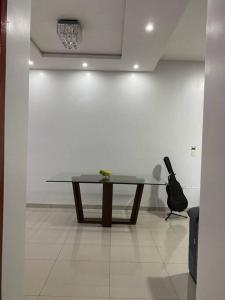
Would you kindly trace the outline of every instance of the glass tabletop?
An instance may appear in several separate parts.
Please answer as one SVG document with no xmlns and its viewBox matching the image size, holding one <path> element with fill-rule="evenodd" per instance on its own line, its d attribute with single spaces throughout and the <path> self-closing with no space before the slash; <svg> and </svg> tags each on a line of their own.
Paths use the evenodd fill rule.
<svg viewBox="0 0 225 300">
<path fill-rule="evenodd" d="M 61 173 L 47 180 L 47 182 L 67 182 L 90 183 L 103 184 L 103 183 L 124 184 L 134 184 L 155 185 L 166 185 L 166 182 L 160 179 L 157 179 L 152 176 L 140 176 L 118 175 L 112 175 L 108 178 L 103 177 L 102 175 L 94 174 L 79 174 L 71 173 L 67 172 L 69 173 Z"/>
</svg>

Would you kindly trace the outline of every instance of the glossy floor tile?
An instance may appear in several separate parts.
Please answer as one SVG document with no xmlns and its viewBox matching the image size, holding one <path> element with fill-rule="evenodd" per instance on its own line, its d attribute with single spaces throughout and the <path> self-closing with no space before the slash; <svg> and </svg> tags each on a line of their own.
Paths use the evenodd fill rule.
<svg viewBox="0 0 225 300">
<path fill-rule="evenodd" d="M 110 231 L 104 230 L 104 228 L 100 227 L 92 227 L 94 226 L 86 227 L 84 226 L 83 228 L 81 227 L 76 228 L 69 231 L 68 235 L 65 241 L 66 244 L 77 244 L 96 245 L 110 245 Z"/>
<path fill-rule="evenodd" d="M 187 264 L 188 262 L 188 251 L 187 247 L 175 247 L 163 246 L 159 246 L 158 249 L 161 257 L 164 263 L 182 263 Z"/>
<path fill-rule="evenodd" d="M 173 284 L 178 295 L 180 300 L 190 300 L 195 299 L 196 295 L 196 286 L 188 272 L 188 268 L 187 264 L 166 264 L 166 269 L 171 279 L 172 283 Z"/>
<path fill-rule="evenodd" d="M 25 234 L 25 238 L 26 242 L 30 241 L 31 239 L 37 231 L 39 229 L 31 228 L 26 228 Z"/>
<path fill-rule="evenodd" d="M 150 231 L 144 228 L 145 229 L 139 230 L 141 229 L 137 230 L 132 229 L 128 231 L 121 231 L 123 230 L 117 231 L 112 231 L 111 234 L 111 245 L 116 246 L 127 246 L 131 247 L 136 246 L 152 246 L 156 245 L 151 234 Z"/>
<path fill-rule="evenodd" d="M 76 220 L 74 209 L 40 208 L 29 208 L 27 212 L 26 232 L 25 273 L 25 300 L 103 300 L 107 299 L 148 300 L 195 300 L 195 285 L 188 274 L 187 264 L 188 254 L 188 239 L 189 233 L 188 220 L 182 219 L 171 219 L 165 223 L 165 213 L 160 211 L 149 212 L 145 211 L 140 211 L 137 225 L 114 225 L 110 228 L 104 228 L 100 225 L 78 224 Z M 114 216 L 128 217 L 131 210 L 114 210 Z M 85 209 L 85 214 L 94 217 L 101 215 L 101 210 Z"/>
<path fill-rule="evenodd" d="M 147 247 L 143 246 L 115 246 L 111 245 L 111 261 L 130 262 L 161 262 L 162 260 L 160 256 L 159 252 L 156 246 Z"/>
<path fill-rule="evenodd" d="M 42 222 L 41 227 L 45 227 L 59 229 L 71 228 L 72 225 L 73 227 L 74 222 L 75 212 L 73 213 L 68 211 L 66 212 L 62 211 L 64 212 L 54 212 L 50 213 L 46 219 Z"/>
<path fill-rule="evenodd" d="M 49 211 L 44 211 L 34 210 L 30 212 L 26 218 L 26 227 L 29 228 L 38 228 L 46 221 L 50 214 Z"/>
<path fill-rule="evenodd" d="M 28 296 L 35 295 L 39 295 L 43 287 L 50 272 L 50 271 L 54 264 L 54 260 L 25 260 L 25 295 Z"/>
<path fill-rule="evenodd" d="M 168 297 L 170 299 L 177 299 L 176 292 L 162 263 L 116 263 L 112 262 L 110 265 L 110 297 L 123 298 L 130 298 L 134 297 L 137 298 L 160 299 L 168 299 L 164 297 Z"/>
<path fill-rule="evenodd" d="M 73 245 L 64 245 L 62 249 L 58 259 L 61 260 L 69 260 L 90 261 L 109 261 L 110 257 L 110 246 L 108 245 L 101 245 L 103 244 L 97 245 L 93 245 L 89 246 L 81 244 L 75 244 Z"/>
<path fill-rule="evenodd" d="M 25 246 L 25 258 L 28 259 L 42 259 L 53 260 L 57 259 L 58 256 L 62 247 L 62 245 L 52 244 L 45 244 L 31 243 L 27 243 Z"/>
<path fill-rule="evenodd" d="M 62 244 L 65 242 L 69 232 L 67 228 L 63 229 L 47 228 L 39 228 L 36 233 L 30 240 L 30 242 L 35 243 L 58 244 Z"/>
<path fill-rule="evenodd" d="M 46 283 L 44 288 L 41 293 L 42 295 L 59 296 L 67 296 L 90 297 L 109 297 L 109 263 L 101 262 L 74 261 L 57 261 Z"/>
</svg>

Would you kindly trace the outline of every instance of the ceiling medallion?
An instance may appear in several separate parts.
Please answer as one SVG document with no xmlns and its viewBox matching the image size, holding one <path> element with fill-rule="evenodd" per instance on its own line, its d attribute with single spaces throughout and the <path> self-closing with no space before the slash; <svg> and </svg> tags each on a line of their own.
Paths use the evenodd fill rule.
<svg viewBox="0 0 225 300">
<path fill-rule="evenodd" d="M 82 29 L 79 20 L 63 19 L 59 19 L 57 25 L 57 33 L 64 47 L 70 50 L 75 49 L 77 49 L 79 44 L 81 43 L 82 35 Z"/>
</svg>

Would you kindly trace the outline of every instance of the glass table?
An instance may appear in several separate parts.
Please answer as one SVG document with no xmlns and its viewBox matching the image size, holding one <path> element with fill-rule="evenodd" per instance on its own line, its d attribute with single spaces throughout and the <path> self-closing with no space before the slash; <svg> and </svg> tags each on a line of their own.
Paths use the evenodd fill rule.
<svg viewBox="0 0 225 300">
<path fill-rule="evenodd" d="M 143 190 L 145 185 L 149 185 L 166 186 L 166 182 L 154 179 L 151 177 L 142 176 L 138 177 L 134 176 L 118 175 L 112 175 L 108 178 L 104 178 L 103 176 L 99 175 L 83 175 L 71 173 L 61 173 L 50 179 L 46 181 L 51 182 L 65 183 L 67 182 L 72 183 L 73 189 L 74 197 L 77 219 L 79 223 L 92 223 L 101 224 L 105 227 L 110 227 L 114 224 L 136 224 L 138 216 Z M 131 215 L 129 219 L 112 218 L 113 189 L 114 184 L 121 185 L 136 185 L 136 191 L 133 204 Z M 102 184 L 103 188 L 102 209 L 102 218 L 84 218 L 82 199 L 81 197 L 80 186 L 81 183 L 90 184 Z"/>
</svg>

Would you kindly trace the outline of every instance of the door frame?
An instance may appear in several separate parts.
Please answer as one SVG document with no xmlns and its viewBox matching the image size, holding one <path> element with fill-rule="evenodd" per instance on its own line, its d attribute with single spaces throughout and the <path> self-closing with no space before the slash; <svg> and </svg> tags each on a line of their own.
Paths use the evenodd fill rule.
<svg viewBox="0 0 225 300">
<path fill-rule="evenodd" d="M 4 148 L 5 126 L 5 87 L 6 65 L 6 36 L 7 14 L 7 0 L 0 0 L 0 300 L 2 299 L 2 253 L 3 231 L 3 220 L 4 198 Z"/>
</svg>

